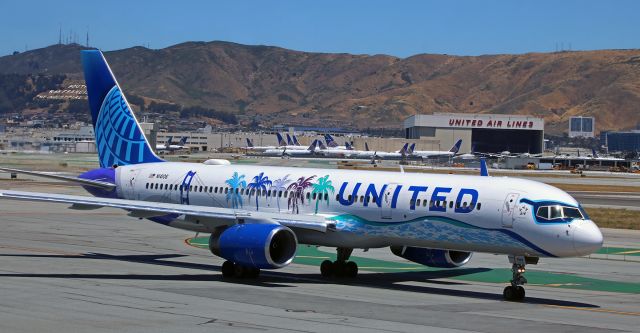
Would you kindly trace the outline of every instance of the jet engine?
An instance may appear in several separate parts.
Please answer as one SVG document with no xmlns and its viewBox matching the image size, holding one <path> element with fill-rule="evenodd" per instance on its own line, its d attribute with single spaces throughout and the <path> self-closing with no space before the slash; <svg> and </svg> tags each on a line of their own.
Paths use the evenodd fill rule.
<svg viewBox="0 0 640 333">
<path fill-rule="evenodd" d="M 270 269 L 281 268 L 291 263 L 295 255 L 297 247 L 297 238 L 292 230 L 281 225 L 275 224 L 259 224 L 238 224 L 212 233 L 209 242 L 209 248 L 214 255 L 221 257 L 231 262 L 249 267 L 261 269 Z"/>
<path fill-rule="evenodd" d="M 392 253 L 407 260 L 431 267 L 446 268 L 453 268 L 463 266 L 470 260 L 472 253 L 468 252 L 447 250 L 399 246 L 392 246 L 391 249 Z"/>
</svg>

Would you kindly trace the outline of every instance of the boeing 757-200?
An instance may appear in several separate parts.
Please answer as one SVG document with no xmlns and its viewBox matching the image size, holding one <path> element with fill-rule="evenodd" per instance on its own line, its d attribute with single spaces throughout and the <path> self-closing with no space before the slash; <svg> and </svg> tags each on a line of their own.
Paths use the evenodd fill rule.
<svg viewBox="0 0 640 333">
<path fill-rule="evenodd" d="M 356 276 L 359 267 L 349 259 L 353 249 L 389 247 L 394 254 L 411 261 L 432 267 L 453 268 L 467 264 L 474 251 L 506 255 L 512 264 L 512 280 L 502 293 L 507 300 L 524 299 L 525 265 L 536 263 L 540 257 L 571 257 L 587 255 L 599 249 L 604 241 L 600 230 L 577 201 L 564 191 L 539 182 L 515 178 L 487 176 L 486 169 L 480 176 L 287 167 L 231 164 L 224 160 L 210 160 L 202 164 L 164 161 L 153 152 L 102 53 L 96 50 L 82 51 L 84 72 L 99 158 L 100 167 L 75 177 L 44 174 L 39 175 L 80 183 L 93 197 L 85 196 L 0 190 L 0 198 L 60 203 L 85 208 L 115 207 L 126 210 L 131 217 L 144 218 L 161 225 L 210 234 L 210 249 L 213 254 L 226 259 L 222 266 L 223 277 L 240 276 L 257 276 L 260 269 L 277 269 L 289 265 L 295 256 L 298 243 L 337 248 L 337 261 L 323 261 L 320 270 L 323 276 L 341 275 Z M 13 172 L 39 173 L 4 168 Z"/>
</svg>

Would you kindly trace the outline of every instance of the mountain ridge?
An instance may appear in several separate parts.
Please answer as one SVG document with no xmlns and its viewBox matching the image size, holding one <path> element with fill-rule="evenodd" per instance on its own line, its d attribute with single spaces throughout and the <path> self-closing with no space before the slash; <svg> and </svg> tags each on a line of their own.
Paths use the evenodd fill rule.
<svg viewBox="0 0 640 333">
<path fill-rule="evenodd" d="M 248 45 L 216 41 L 212 42 L 186 42 L 156 50 L 138 47 L 106 52 L 106 57 L 125 92 L 152 99 L 185 105 L 211 108 L 257 121 L 265 125 L 286 124 L 363 128 L 372 127 L 399 127 L 405 117 L 418 113 L 428 114 L 438 112 L 518 114 L 544 117 L 548 133 L 559 134 L 566 131 L 568 118 L 575 115 L 595 116 L 597 130 L 617 130 L 633 128 L 640 120 L 640 50 L 611 50 L 466 56 L 420 54 L 404 58 L 385 55 L 358 55 L 343 53 L 314 53 L 290 50 L 274 46 Z M 49 47 L 0 58 L 0 73 L 63 74 L 72 77 L 81 77 L 80 45 L 55 45 Z"/>
</svg>

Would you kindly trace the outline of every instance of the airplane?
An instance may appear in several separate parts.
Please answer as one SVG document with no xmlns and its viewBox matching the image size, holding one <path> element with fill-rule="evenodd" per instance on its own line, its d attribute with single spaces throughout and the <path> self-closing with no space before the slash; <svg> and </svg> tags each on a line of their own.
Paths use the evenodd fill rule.
<svg viewBox="0 0 640 333">
<path fill-rule="evenodd" d="M 292 135 L 293 139 L 293 141 L 294 145 L 299 146 L 301 146 L 301 144 L 299 143 L 297 138 L 296 135 Z"/>
<path fill-rule="evenodd" d="M 288 149 L 289 146 L 274 148 L 276 149 L 268 149 L 264 151 L 263 155 L 274 156 L 291 157 L 312 156 L 316 154 L 318 140 L 314 140 L 310 146 L 306 148 L 300 149 Z"/>
<path fill-rule="evenodd" d="M 413 157 L 418 157 L 424 159 L 430 158 L 447 157 L 454 157 L 458 153 L 462 143 L 462 139 L 458 139 L 451 149 L 447 151 L 425 151 L 413 150 L 414 144 L 410 147 L 409 155 Z"/>
<path fill-rule="evenodd" d="M 182 137 L 177 145 L 172 144 L 172 141 L 173 137 L 169 136 L 165 144 L 163 145 L 157 145 L 157 151 L 174 151 L 188 148 L 185 145 L 188 139 L 188 137 L 186 136 Z"/>
<path fill-rule="evenodd" d="M 290 137 L 289 134 L 286 134 L 288 142 L 289 143 L 286 142 L 280 133 L 276 133 L 277 138 L 278 142 L 278 147 L 274 148 L 277 149 L 285 149 L 290 151 L 293 150 L 300 150 L 305 151 L 309 149 L 303 146 L 297 145 L 296 145 L 292 142 Z"/>
<path fill-rule="evenodd" d="M 255 146 L 253 142 L 253 141 L 248 138 L 246 138 L 247 146 L 243 148 L 247 149 L 245 150 L 260 151 L 265 151 L 269 149 L 275 149 L 278 147 L 274 146 Z"/>
<path fill-rule="evenodd" d="M 324 137 L 328 147 L 330 148 L 342 150 L 346 150 L 347 149 L 346 145 L 344 146 L 339 146 L 338 144 L 330 134 L 325 134 Z"/>
<path fill-rule="evenodd" d="M 66 204 L 71 208 L 87 210 L 87 218 L 91 218 L 90 210 L 105 207 L 124 209 L 130 217 L 149 220 L 161 225 L 199 233 L 210 233 L 209 245 L 211 253 L 224 259 L 221 269 L 223 278 L 243 277 L 256 278 L 262 269 L 277 269 L 289 265 L 295 256 L 298 243 L 337 248 L 337 261 L 322 261 L 320 272 L 323 277 L 339 276 L 357 277 L 358 265 L 349 259 L 354 249 L 390 248 L 392 253 L 402 258 L 431 267 L 454 268 L 467 264 L 475 251 L 506 255 L 511 265 L 511 282 L 502 290 L 505 300 L 522 300 L 525 296 L 525 265 L 537 263 L 543 257 L 561 258 L 587 255 L 602 247 L 602 233 L 578 202 L 566 192 L 547 184 L 519 178 L 443 174 L 425 174 L 397 172 L 307 168 L 231 164 L 225 160 L 209 160 L 204 163 L 172 162 L 163 160 L 154 153 L 102 53 L 98 50 L 82 50 L 81 56 L 98 151 L 99 168 L 85 172 L 76 177 L 2 168 L 6 171 L 26 173 L 81 184 L 92 196 L 0 190 L 0 198 Z"/>
</svg>

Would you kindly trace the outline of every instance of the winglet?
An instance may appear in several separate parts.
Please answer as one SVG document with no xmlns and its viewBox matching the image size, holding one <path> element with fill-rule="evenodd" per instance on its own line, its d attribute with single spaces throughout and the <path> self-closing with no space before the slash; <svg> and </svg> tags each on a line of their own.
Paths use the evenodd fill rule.
<svg viewBox="0 0 640 333">
<path fill-rule="evenodd" d="M 480 176 L 489 176 L 488 170 L 485 158 L 480 158 Z"/>
</svg>

